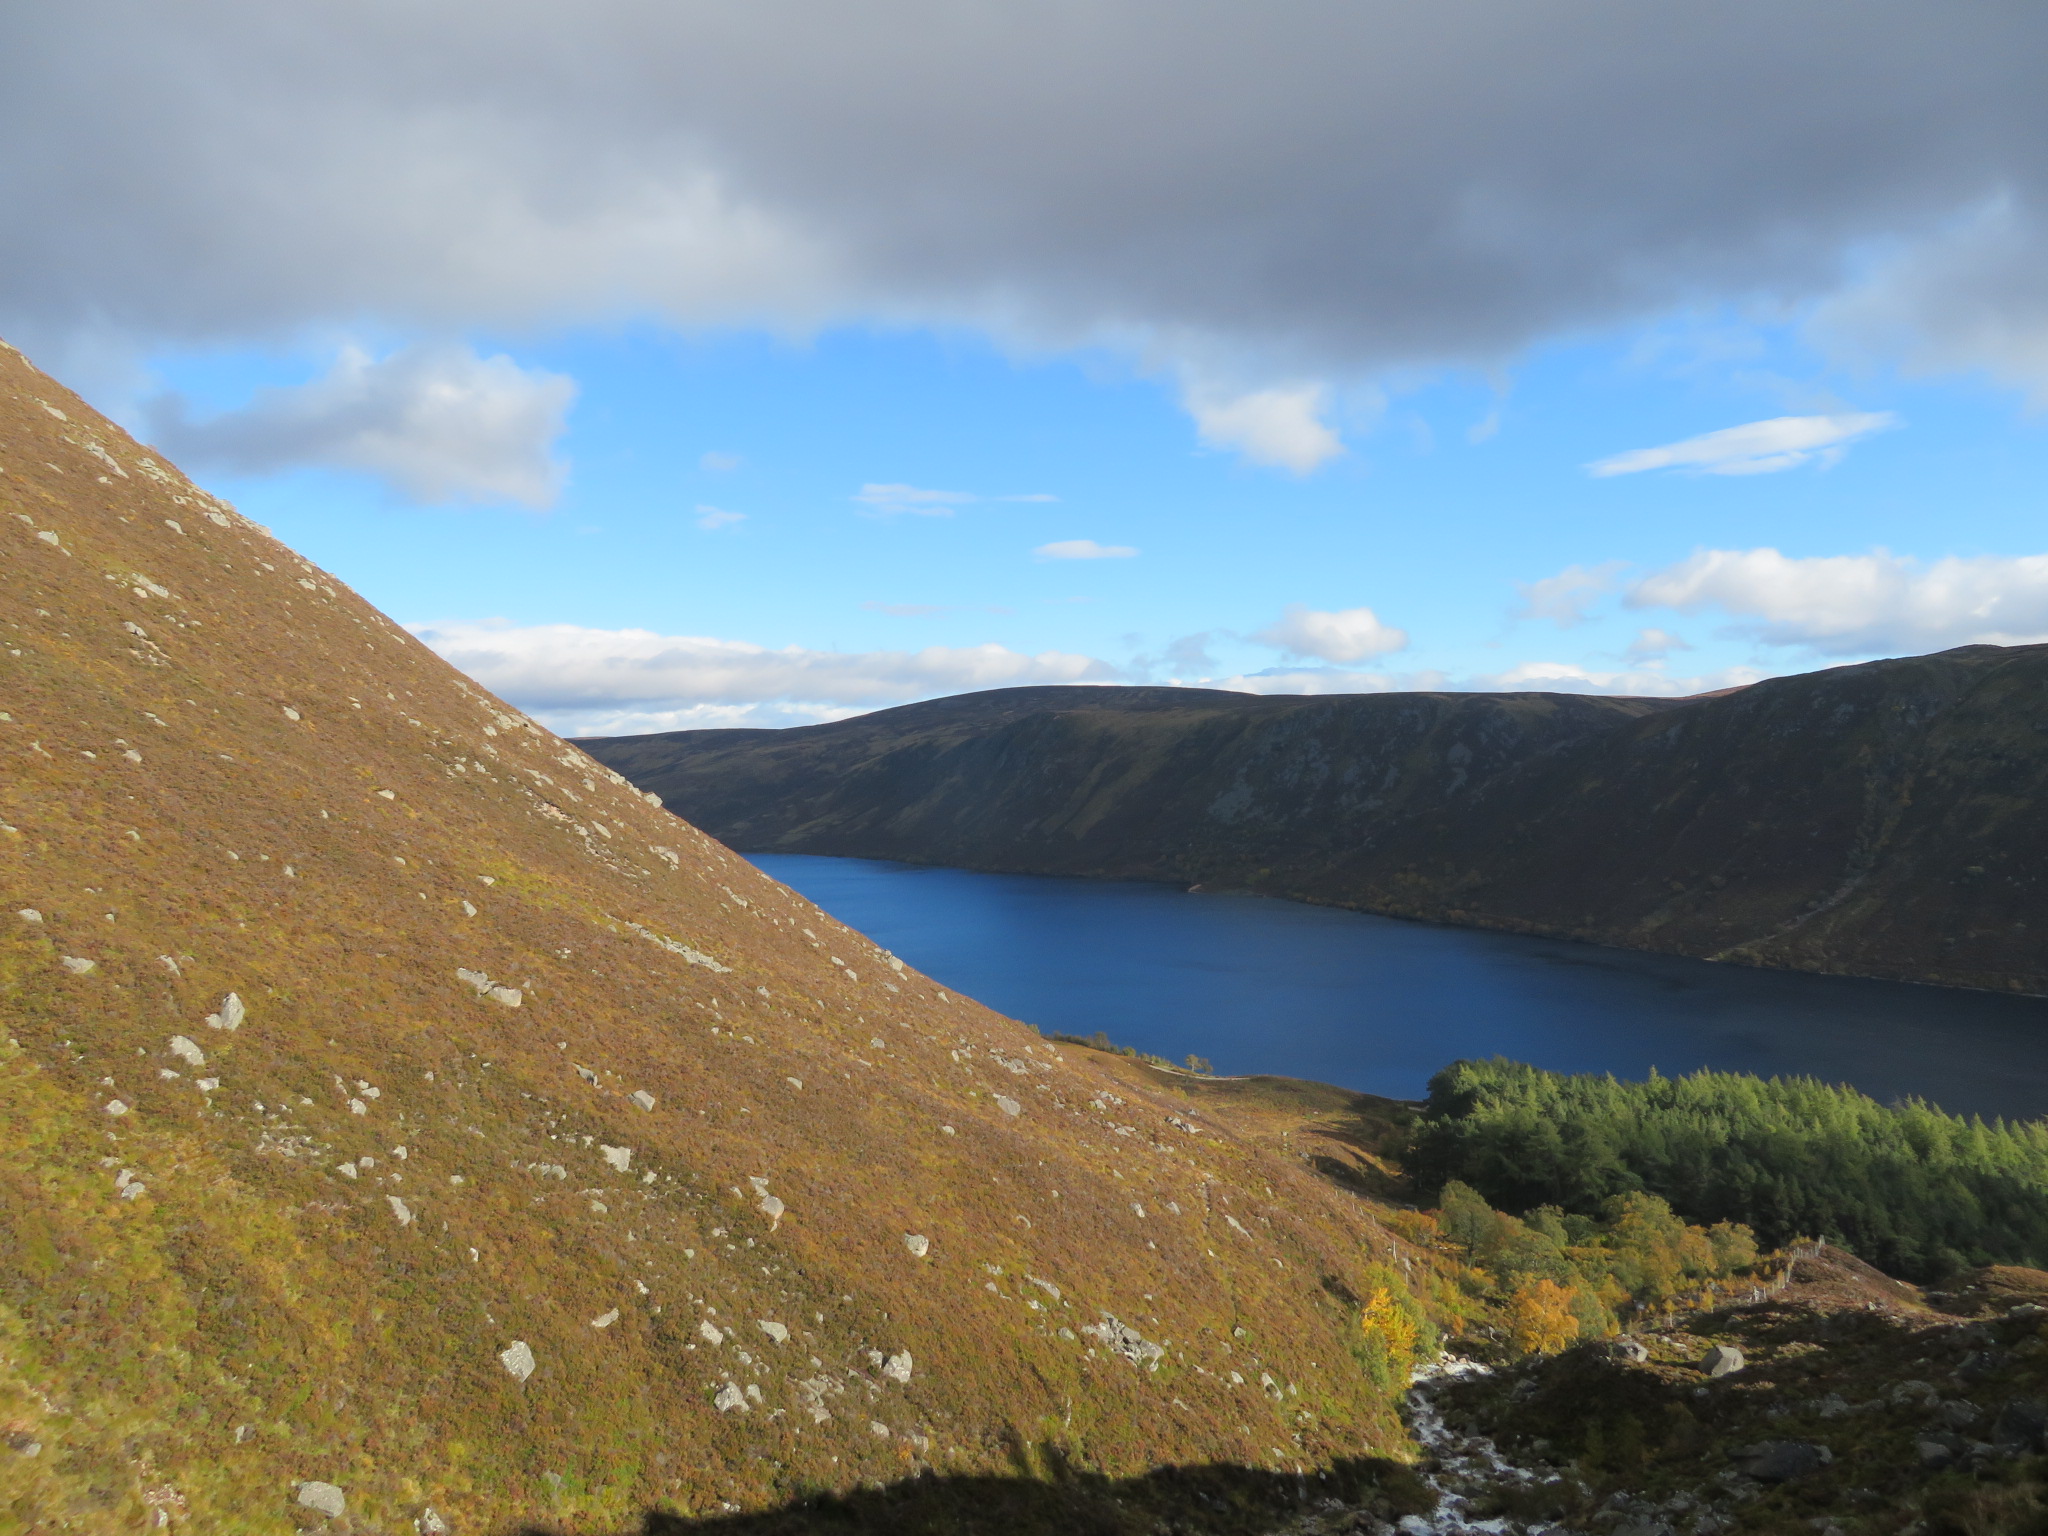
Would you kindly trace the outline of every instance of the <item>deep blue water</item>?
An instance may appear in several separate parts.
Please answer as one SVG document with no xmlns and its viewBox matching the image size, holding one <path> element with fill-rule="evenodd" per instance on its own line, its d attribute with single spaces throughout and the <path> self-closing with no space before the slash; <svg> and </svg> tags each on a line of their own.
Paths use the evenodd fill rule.
<svg viewBox="0 0 2048 1536">
<path fill-rule="evenodd" d="M 754 863 L 945 985 L 1044 1030 L 1094 1034 L 1178 1061 L 1199 1054 L 1224 1073 L 1279 1073 L 1402 1098 L 1421 1098 L 1429 1075 L 1453 1059 L 1500 1054 L 1562 1072 L 1606 1071 L 1628 1079 L 1707 1067 L 1769 1075 L 1804 1074 L 1854 1085 L 1883 1101 L 1915 1094 L 1958 1112 L 2029 1118 L 2048 1116 L 2048 1001 L 1901 984 L 1794 974 L 1400 921 L 1258 897 L 1189 894 L 1169 886 L 984 874 L 853 859 L 761 854 Z"/>
</svg>

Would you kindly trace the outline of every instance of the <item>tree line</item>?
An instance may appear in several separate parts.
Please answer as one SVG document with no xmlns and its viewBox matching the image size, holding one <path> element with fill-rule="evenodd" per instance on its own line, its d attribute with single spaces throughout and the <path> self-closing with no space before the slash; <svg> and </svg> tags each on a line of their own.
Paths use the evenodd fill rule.
<svg viewBox="0 0 2048 1536">
<path fill-rule="evenodd" d="M 2041 1267 L 2048 1258 L 2048 1124 L 1960 1118 L 1916 1099 L 1886 1106 L 1855 1090 L 1804 1077 L 1767 1079 L 1714 1071 L 1628 1083 L 1607 1075 L 1564 1075 L 1498 1058 L 1454 1063 L 1432 1078 L 1426 1107 L 1414 1126 L 1406 1167 L 1421 1191 L 1434 1196 L 1455 1180 L 1507 1212 L 1554 1208 L 1558 1219 L 1612 1217 L 1618 1196 L 1656 1194 L 1689 1223 L 1746 1225 L 1768 1247 L 1816 1237 L 1841 1245 L 1887 1272 L 1918 1281 L 1937 1280 L 1971 1265 L 2006 1263 Z"/>
</svg>

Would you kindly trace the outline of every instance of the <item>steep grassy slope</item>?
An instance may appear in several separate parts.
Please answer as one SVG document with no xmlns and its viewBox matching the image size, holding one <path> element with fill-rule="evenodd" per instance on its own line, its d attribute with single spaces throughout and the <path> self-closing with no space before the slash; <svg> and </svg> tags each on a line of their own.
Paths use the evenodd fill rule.
<svg viewBox="0 0 2048 1536">
<path fill-rule="evenodd" d="M 9 350 L 0 355 L 0 871 L 0 1528 L 85 1531 L 492 1530 L 529 1520 L 613 1531 L 652 1507 L 711 1514 L 929 1469 L 1007 1473 L 1021 1448 L 1041 1444 L 1112 1475 L 1211 1458 L 1281 1470 L 1401 1445 L 1400 1429 L 1353 1359 L 1360 1269 L 1392 1248 L 1360 1202 L 1249 1135 L 937 988 L 464 680 L 357 597 L 155 459 Z M 335 1484 L 347 1510 L 334 1520 L 294 1499 L 303 1484 Z"/>
<path fill-rule="evenodd" d="M 2036 992 L 2048 990 L 2048 959 L 2039 942 L 2048 825 L 2048 647 L 1981 647 L 1774 680 L 1729 694 L 1676 701 L 1537 695 L 1397 695 L 1281 700 L 1191 690 L 1059 688 L 1009 690 L 905 707 L 835 724 L 778 732 L 696 732 L 584 742 L 586 749 L 738 849 L 876 856 L 983 868 L 1226 885 L 1401 915 L 1787 967 Z"/>
</svg>

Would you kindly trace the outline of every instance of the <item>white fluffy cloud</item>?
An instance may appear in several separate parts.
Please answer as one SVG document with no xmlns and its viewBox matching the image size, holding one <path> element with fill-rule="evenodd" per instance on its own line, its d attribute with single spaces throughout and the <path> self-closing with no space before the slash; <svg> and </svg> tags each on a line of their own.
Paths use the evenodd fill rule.
<svg viewBox="0 0 2048 1536">
<path fill-rule="evenodd" d="M 1811 464 L 1828 465 L 1837 461 L 1853 441 L 1900 424 L 1893 412 L 1778 417 L 1723 429 L 1662 446 L 1628 451 L 1586 465 L 1589 474 L 1602 478 L 1673 468 L 1727 476 L 1775 473 Z"/>
<path fill-rule="evenodd" d="M 1382 623 L 1372 609 L 1363 607 L 1339 611 L 1317 611 L 1298 604 L 1289 606 L 1279 620 L 1248 637 L 1255 642 L 1295 655 L 1313 657 L 1332 663 L 1345 664 L 1398 651 L 1408 646 L 1408 635 L 1402 630 Z"/>
<path fill-rule="evenodd" d="M 1026 655 L 995 644 L 847 654 L 633 630 L 603 630 L 564 624 L 523 626 L 483 623 L 439 623 L 408 626 L 429 646 L 480 683 L 564 732 L 588 734 L 607 731 L 624 718 L 695 718 L 726 724 L 829 718 L 924 697 L 1024 684 L 1116 681 L 1117 670 L 1089 656 L 1057 652 Z"/>
<path fill-rule="evenodd" d="M 1064 561 L 1133 558 L 1141 552 L 1135 547 L 1119 545 L 1102 545 L 1092 539 L 1079 539 L 1053 542 L 1038 547 L 1032 552 L 1038 559 Z"/>
<path fill-rule="evenodd" d="M 345 348 L 326 374 L 303 385 L 263 388 L 240 410 L 194 420 L 184 400 L 172 395 L 153 402 L 150 426 L 155 439 L 172 455 L 242 473 L 264 473 L 308 465 L 371 474 L 406 499 L 421 503 L 515 502 L 542 509 L 558 495 L 566 469 L 551 453 L 576 392 L 574 382 L 561 375 L 523 368 L 504 355 L 485 358 L 459 346 L 408 348 L 378 361 L 356 347 Z"/>
<path fill-rule="evenodd" d="M 1631 583 L 1624 600 L 1630 607 L 1696 612 L 1715 609 L 1736 619 L 1767 644 L 1805 647 L 1821 654 L 1837 656 L 1914 653 L 1970 643 L 2012 644 L 2048 641 L 2048 555 L 1948 557 L 1926 562 L 1880 550 L 1860 555 L 1794 558 L 1769 547 L 1744 550 L 1704 550 Z"/>
<path fill-rule="evenodd" d="M 1184 401 L 1204 442 L 1242 453 L 1254 462 L 1285 468 L 1304 475 L 1345 451 L 1340 438 L 1323 420 L 1330 393 L 1325 385 L 1313 383 L 1232 393 L 1201 385 L 1191 385 L 1184 390 Z"/>
<path fill-rule="evenodd" d="M 1643 697 L 1682 697 L 1746 686 L 1770 674 L 1754 666 L 1737 666 L 1695 676 L 1675 677 L 1653 666 L 1601 671 L 1570 663 L 1535 661 L 1520 664 L 1496 675 L 1473 678 L 1463 686 L 1474 690 L 1557 692 Z"/>
</svg>

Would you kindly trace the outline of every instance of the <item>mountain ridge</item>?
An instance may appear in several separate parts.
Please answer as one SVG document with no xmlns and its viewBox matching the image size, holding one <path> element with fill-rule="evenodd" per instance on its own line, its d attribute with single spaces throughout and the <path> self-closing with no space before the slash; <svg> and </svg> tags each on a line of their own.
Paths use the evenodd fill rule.
<svg viewBox="0 0 2048 1536">
<path fill-rule="evenodd" d="M 874 857 L 1002 871 L 1139 879 L 1246 890 L 1392 915 L 1778 967 L 2030 993 L 2048 992 L 2048 967 L 2026 926 L 2042 914 L 2037 866 L 2048 855 L 2047 646 L 1979 646 L 1774 679 L 1733 691 L 1672 700 L 1551 694 L 1382 694 L 1280 699 L 1192 690 L 1041 687 L 930 701 L 836 723 L 766 733 L 706 731 L 584 740 L 583 747 L 738 849 Z"/>
</svg>

